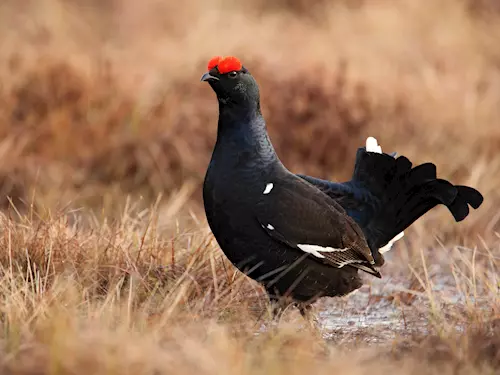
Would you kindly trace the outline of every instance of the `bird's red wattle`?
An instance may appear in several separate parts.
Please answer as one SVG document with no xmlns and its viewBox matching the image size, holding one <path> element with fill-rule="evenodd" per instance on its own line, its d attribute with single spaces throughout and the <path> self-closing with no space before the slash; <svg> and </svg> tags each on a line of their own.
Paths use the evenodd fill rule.
<svg viewBox="0 0 500 375">
<path fill-rule="evenodd" d="M 223 58 L 222 56 L 215 56 L 208 62 L 207 67 L 209 71 L 217 66 Z"/>
<path fill-rule="evenodd" d="M 207 66 L 208 70 L 212 70 L 213 68 L 217 67 L 219 73 L 224 74 L 228 73 L 232 71 L 238 71 L 242 69 L 242 64 L 238 58 L 231 56 L 225 57 L 219 56 L 215 56 L 208 62 Z"/>
<path fill-rule="evenodd" d="M 218 70 L 221 74 L 225 74 L 228 73 L 232 71 L 238 71 L 242 69 L 242 64 L 238 58 L 231 56 L 229 56 L 224 58 L 219 62 L 218 66 Z"/>
</svg>

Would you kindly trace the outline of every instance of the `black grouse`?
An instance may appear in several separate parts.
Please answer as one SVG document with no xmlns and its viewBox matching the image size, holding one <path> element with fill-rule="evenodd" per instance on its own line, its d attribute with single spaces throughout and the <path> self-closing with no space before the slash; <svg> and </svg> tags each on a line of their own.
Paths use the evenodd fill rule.
<svg viewBox="0 0 500 375">
<path fill-rule="evenodd" d="M 236 57 L 215 57 L 208 63 L 208 70 L 200 80 L 208 82 L 217 95 L 219 110 L 217 139 L 203 185 L 203 198 L 208 223 L 219 245 L 231 263 L 264 286 L 278 314 L 285 303 L 295 303 L 304 316 L 312 303 L 319 297 L 345 295 L 361 287 L 362 283 L 357 271 L 361 270 L 380 278 L 379 268 L 385 263 L 382 253 L 403 235 L 403 231 L 416 220 L 437 205 L 444 204 L 458 223 L 469 214 L 469 205 L 476 209 L 482 204 L 483 196 L 471 187 L 456 185 L 437 177 L 435 164 L 425 163 L 414 167 L 406 157 L 383 153 L 374 138 L 368 137 L 366 147 L 358 148 L 352 179 L 344 183 L 336 183 L 290 172 L 279 159 L 267 134 L 265 121 L 261 113 L 258 84 Z"/>
</svg>

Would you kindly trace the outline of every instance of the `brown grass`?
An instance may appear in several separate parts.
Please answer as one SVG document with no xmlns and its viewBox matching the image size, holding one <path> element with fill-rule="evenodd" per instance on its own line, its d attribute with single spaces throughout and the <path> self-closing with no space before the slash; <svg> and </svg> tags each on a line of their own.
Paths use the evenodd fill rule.
<svg viewBox="0 0 500 375">
<path fill-rule="evenodd" d="M 0 218 L 0 366 L 5 374 L 145 374 L 198 373 L 202 374 L 313 373 L 492 374 L 500 368 L 499 194 L 500 178 L 500 35 L 498 7 L 494 1 L 439 0 L 323 1 L 282 0 L 274 1 L 185 0 L 182 4 L 165 0 L 80 0 L 6 1 L 0 4 L 0 200 L 2 211 Z M 260 287 L 236 271 L 222 255 L 206 226 L 200 203 L 200 186 L 215 138 L 217 109 L 213 92 L 199 81 L 207 60 L 214 54 L 239 55 L 261 85 L 263 109 L 273 141 L 281 158 L 292 170 L 341 181 L 350 177 L 355 151 L 370 134 L 378 138 L 386 151 L 396 151 L 417 162 L 434 161 L 442 177 L 477 187 L 485 196 L 484 205 L 458 225 L 444 209 L 436 209 L 413 226 L 385 264 L 381 281 L 370 279 L 357 295 L 343 299 L 324 299 L 316 304 L 322 325 L 312 333 L 292 308 L 277 328 L 269 321 L 267 301 Z"/>
<path fill-rule="evenodd" d="M 451 251 L 451 256 L 430 256 L 421 262 L 421 270 L 403 274 L 389 268 L 387 282 L 408 285 L 399 292 L 369 293 L 367 307 L 360 303 L 345 307 L 341 318 L 346 324 L 339 330 L 324 328 L 315 333 L 307 329 L 296 311 L 290 311 L 278 328 L 262 331 L 262 324 L 269 325 L 266 300 L 260 288 L 229 265 L 206 232 L 171 232 L 163 230 L 158 213 L 154 207 L 149 211 L 129 209 L 114 223 L 77 219 L 70 213 L 39 219 L 30 219 L 36 213 L 15 218 L 1 217 L 3 235 L 0 241 L 2 335 L 3 369 L 5 373 L 40 374 L 63 373 L 207 373 L 300 373 L 306 370 L 324 374 L 341 370 L 347 373 L 379 373 L 399 369 L 405 373 L 468 373 L 472 371 L 488 374 L 500 365 L 498 269 L 498 243 L 490 249 Z M 402 314 L 392 329 L 385 328 L 377 322 L 364 328 L 352 328 L 352 322 L 374 314 L 366 310 L 391 311 L 391 305 Z M 328 311 L 340 308 L 343 301 L 323 301 L 318 308 L 326 314 L 325 322 L 336 323 L 335 314 L 330 317 Z M 447 275 L 455 277 L 451 289 L 441 279 Z M 432 259 L 440 261 L 441 271 L 425 263 Z M 414 297 L 403 302 L 397 297 L 408 293 Z"/>
</svg>

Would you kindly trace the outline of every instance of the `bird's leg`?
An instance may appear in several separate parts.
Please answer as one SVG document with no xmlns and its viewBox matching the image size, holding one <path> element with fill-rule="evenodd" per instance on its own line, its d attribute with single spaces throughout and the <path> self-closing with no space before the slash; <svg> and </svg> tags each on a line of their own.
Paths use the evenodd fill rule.
<svg viewBox="0 0 500 375">
<path fill-rule="evenodd" d="M 311 317 L 311 313 L 312 307 L 310 304 L 300 304 L 297 306 L 303 318 L 307 320 Z"/>
<path fill-rule="evenodd" d="M 311 304 L 307 304 L 303 303 L 297 306 L 299 310 L 300 313 L 307 323 L 311 329 L 315 330 L 319 328 L 319 322 L 317 318 L 314 313 L 313 308 Z"/>
<path fill-rule="evenodd" d="M 293 304 L 292 300 L 288 297 L 279 295 L 279 294 L 272 293 L 268 290 L 268 294 L 270 301 L 271 312 L 272 320 L 275 324 L 279 322 L 287 307 Z"/>
<path fill-rule="evenodd" d="M 273 322 L 278 323 L 282 316 L 284 311 L 284 307 L 283 302 L 280 298 L 274 296 L 270 296 L 271 309 L 271 313 Z"/>
</svg>

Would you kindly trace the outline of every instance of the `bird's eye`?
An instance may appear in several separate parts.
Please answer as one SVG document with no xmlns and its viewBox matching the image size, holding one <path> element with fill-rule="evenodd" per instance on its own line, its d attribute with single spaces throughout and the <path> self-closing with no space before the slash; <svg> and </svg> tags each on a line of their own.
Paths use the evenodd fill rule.
<svg viewBox="0 0 500 375">
<path fill-rule="evenodd" d="M 231 78 L 235 78 L 237 76 L 237 72 L 236 71 L 232 71 L 228 73 L 228 76 Z"/>
</svg>

